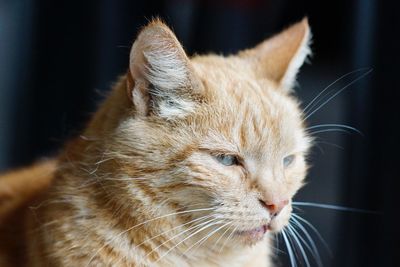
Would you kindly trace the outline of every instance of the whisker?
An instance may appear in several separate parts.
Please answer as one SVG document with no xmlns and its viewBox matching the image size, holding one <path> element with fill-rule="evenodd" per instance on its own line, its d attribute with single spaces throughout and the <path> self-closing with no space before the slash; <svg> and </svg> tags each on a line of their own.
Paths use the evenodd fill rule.
<svg viewBox="0 0 400 267">
<path fill-rule="evenodd" d="M 322 261 L 316 245 L 310 234 L 308 232 L 296 218 L 292 217 L 291 218 L 291 219 L 295 225 L 296 226 L 303 232 L 310 244 L 311 248 L 313 252 L 312 254 L 318 265 L 318 266 L 322 266 Z M 294 227 L 293 230 L 297 231 Z"/>
<path fill-rule="evenodd" d="M 278 234 L 274 234 L 274 238 L 275 248 L 278 248 L 279 246 L 279 236 Z M 278 251 L 278 253 L 282 251 L 280 250 L 276 250 L 273 252 L 277 253 Z"/>
<path fill-rule="evenodd" d="M 136 177 L 134 178 L 102 178 L 103 180 L 114 181 L 127 181 L 129 182 L 141 180 L 148 180 L 148 178 Z"/>
<path fill-rule="evenodd" d="M 189 210 L 181 211 L 168 214 L 164 215 L 154 218 L 147 220 L 141 223 L 135 225 L 123 231 L 117 235 L 112 238 L 112 241 L 129 231 L 130 231 L 136 228 L 144 225 L 147 223 L 161 219 L 169 217 L 176 215 L 199 211 L 206 211 L 215 210 L 216 208 L 217 207 L 213 207 L 211 208 L 205 208 Z M 93 260 L 98 254 L 100 251 L 104 249 L 107 245 L 107 243 L 106 243 L 101 247 L 99 248 L 89 260 L 87 264 L 86 263 L 86 267 L 88 267 Z"/>
<path fill-rule="evenodd" d="M 293 218 L 290 218 L 290 223 L 287 227 L 290 228 L 291 232 L 292 230 L 294 235 L 295 233 L 296 235 L 302 242 L 309 252 L 314 256 L 314 252 L 311 247 L 308 243 L 303 237 L 301 234 L 295 227 L 296 222 L 291 219 Z M 292 222 L 294 225 L 291 224 Z"/>
<path fill-rule="evenodd" d="M 168 254 L 175 248 L 193 236 L 206 229 L 214 225 L 221 223 L 221 221 L 216 221 L 218 222 L 206 222 L 209 223 L 205 226 L 196 231 L 185 238 L 176 244 L 172 247 L 155 262 L 156 263 L 158 262 Z M 215 220 L 218 218 L 215 218 L 211 220 Z"/>
<path fill-rule="evenodd" d="M 303 263 L 301 261 L 301 256 L 303 256 L 299 254 L 299 250 L 296 241 L 295 243 L 292 235 L 290 231 L 288 230 L 290 229 L 285 229 L 288 231 L 286 232 L 289 242 L 290 245 L 291 243 L 291 247 L 292 246 L 295 257 L 295 259 L 297 259 L 299 263 Z"/>
<path fill-rule="evenodd" d="M 323 266 L 322 262 L 321 257 L 319 254 L 317 247 L 314 242 L 314 241 L 308 233 L 306 229 L 301 225 L 300 226 L 297 224 L 301 224 L 297 221 L 293 220 L 293 218 L 290 218 L 290 221 L 295 225 L 288 225 L 291 229 L 297 236 L 311 254 L 313 257 L 318 266 L 321 267 Z M 308 240 L 305 240 L 299 231 L 297 231 L 296 227 L 298 227 L 305 235 L 307 239 Z M 303 230 L 300 229 L 303 228 Z"/>
<path fill-rule="evenodd" d="M 200 228 L 205 225 L 207 225 L 206 226 L 212 222 L 217 220 L 217 218 L 213 218 L 205 222 L 203 222 L 197 225 L 190 227 L 187 229 L 175 235 L 162 243 L 153 249 L 148 253 L 147 253 L 146 257 L 150 256 L 152 253 L 167 243 L 180 236 L 190 231 Z M 172 247 L 174 248 L 183 242 L 179 242 L 176 246 Z M 187 239 L 186 237 L 183 241 Z M 167 253 L 169 252 L 168 250 Z"/>
<path fill-rule="evenodd" d="M 283 237 L 284 241 L 285 244 L 288 251 L 291 264 L 292 267 L 296 267 L 297 265 L 295 260 L 295 256 L 294 255 L 290 244 L 288 238 L 286 234 L 285 229 L 282 229 L 281 233 Z"/>
<path fill-rule="evenodd" d="M 319 203 L 307 202 L 292 202 L 293 205 L 302 206 L 314 207 L 319 208 L 329 209 L 341 211 L 346 211 L 362 213 L 369 214 L 381 214 L 381 212 L 377 211 L 366 210 L 364 209 L 354 208 L 341 206 L 328 204 Z"/>
<path fill-rule="evenodd" d="M 232 222 L 228 222 L 221 226 L 216 229 L 192 245 L 187 249 L 183 252 L 184 255 L 194 247 L 195 247 L 197 244 L 199 248 L 208 238 L 209 238 L 221 229 L 229 225 L 230 224 L 232 224 Z"/>
<path fill-rule="evenodd" d="M 233 235 L 237 229 L 238 227 L 237 225 L 229 235 L 228 237 L 223 244 L 220 249 L 220 254 L 223 250 L 223 249 L 231 237 L 233 237 Z"/>
<path fill-rule="evenodd" d="M 314 114 L 328 103 L 335 97 L 349 87 L 366 76 L 370 73 L 371 73 L 373 69 L 369 69 L 369 70 L 360 76 L 349 83 L 330 97 L 319 106 L 318 107 L 308 114 L 306 116 L 303 120 L 304 121 L 306 120 Z"/>
<path fill-rule="evenodd" d="M 294 242 L 300 250 L 301 253 L 304 261 L 307 267 L 310 267 L 310 264 L 306 253 L 302 245 L 302 244 L 296 234 L 297 233 L 293 231 L 291 226 L 289 224 L 287 228 L 290 234 L 293 238 L 295 242 Z"/>
<path fill-rule="evenodd" d="M 278 234 L 274 233 L 274 243 L 275 243 L 274 245 L 270 245 L 269 248 L 272 249 L 275 254 L 282 253 L 280 254 L 285 254 L 285 251 L 282 250 L 278 248 L 279 246 L 279 242 L 278 238 L 279 238 Z"/>
<path fill-rule="evenodd" d="M 316 234 L 319 239 L 331 256 L 332 256 L 332 252 L 329 247 L 327 243 L 317 229 L 309 222 L 305 219 L 298 215 L 294 213 L 292 213 L 292 217 L 293 216 L 299 220 L 303 222 Z"/>
<path fill-rule="evenodd" d="M 342 129 L 326 129 L 322 130 L 319 130 L 311 132 L 308 134 L 313 135 L 318 133 L 331 132 L 342 132 L 350 134 L 350 132 L 346 130 Z"/>
<path fill-rule="evenodd" d="M 361 69 L 354 70 L 348 73 L 341 76 L 337 79 L 331 83 L 323 90 L 319 93 L 318 92 L 317 96 L 312 99 L 303 110 L 303 111 L 305 114 L 310 107 L 310 109 L 312 108 L 320 102 L 320 99 L 321 101 L 323 97 L 320 98 L 318 102 L 313 105 L 314 102 L 325 92 L 331 87 L 338 82 L 343 79 L 352 74 L 365 70 L 369 69 L 367 68 L 359 68 Z"/>
<path fill-rule="evenodd" d="M 190 221 L 172 228 L 167 231 L 165 231 L 159 234 L 148 239 L 147 239 L 139 244 L 135 246 L 135 248 L 140 246 L 147 242 L 152 240 L 160 236 L 173 231 L 186 225 L 191 224 L 195 222 L 202 221 L 207 219 L 213 216 L 214 215 L 206 215 L 208 216 L 203 216 Z"/>
<path fill-rule="evenodd" d="M 340 124 L 321 124 L 312 126 L 306 128 L 306 130 L 318 129 L 319 128 L 336 127 L 340 129 L 347 129 L 355 132 L 361 135 L 363 135 L 363 133 L 357 129 L 348 125 Z"/>
<path fill-rule="evenodd" d="M 341 146 L 334 143 L 328 142 L 327 141 L 323 141 L 320 139 L 318 140 L 314 140 L 314 143 L 317 144 L 323 144 L 328 145 L 344 150 L 344 147 Z"/>
<path fill-rule="evenodd" d="M 198 221 L 202 221 L 207 219 L 213 216 L 212 213 L 211 215 L 203 216 L 190 221 L 172 228 L 159 234 L 145 240 L 139 244 L 134 246 L 134 248 L 138 248 L 142 245 L 156 238 L 166 234 L 173 231 L 186 225 L 191 224 Z M 189 227 L 192 231 L 195 228 L 199 226 L 200 225 L 198 225 Z M 118 265 L 118 264 L 121 260 L 121 259 L 114 263 L 114 265 Z M 154 251 L 153 249 L 152 251 Z"/>
<path fill-rule="evenodd" d="M 232 225 L 230 225 L 223 233 L 216 241 L 211 250 L 214 250 L 219 241 L 220 241 L 227 232 L 231 229 Z"/>
</svg>

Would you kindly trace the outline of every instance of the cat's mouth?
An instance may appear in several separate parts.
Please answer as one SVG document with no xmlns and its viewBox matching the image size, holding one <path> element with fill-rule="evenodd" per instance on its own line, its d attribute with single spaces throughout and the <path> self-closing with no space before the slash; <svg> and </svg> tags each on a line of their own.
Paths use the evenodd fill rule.
<svg viewBox="0 0 400 267">
<path fill-rule="evenodd" d="M 253 241 L 253 242 L 261 240 L 264 236 L 268 229 L 269 228 L 268 225 L 264 224 L 264 225 L 248 230 L 241 230 L 236 232 L 237 235 L 241 236 L 246 239 L 249 240 Z"/>
</svg>

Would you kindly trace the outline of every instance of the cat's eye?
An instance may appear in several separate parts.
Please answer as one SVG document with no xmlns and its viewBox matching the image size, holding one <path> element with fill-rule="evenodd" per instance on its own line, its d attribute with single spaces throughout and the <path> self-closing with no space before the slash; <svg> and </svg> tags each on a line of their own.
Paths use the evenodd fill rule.
<svg viewBox="0 0 400 267">
<path fill-rule="evenodd" d="M 220 163 L 226 166 L 228 166 L 239 165 L 239 161 L 237 157 L 235 155 L 223 154 L 219 154 L 215 156 L 216 160 Z"/>
<path fill-rule="evenodd" d="M 293 163 L 295 159 L 295 155 L 291 154 L 293 155 L 291 155 L 284 157 L 283 161 L 283 165 L 285 168 L 288 167 L 293 164 Z"/>
</svg>

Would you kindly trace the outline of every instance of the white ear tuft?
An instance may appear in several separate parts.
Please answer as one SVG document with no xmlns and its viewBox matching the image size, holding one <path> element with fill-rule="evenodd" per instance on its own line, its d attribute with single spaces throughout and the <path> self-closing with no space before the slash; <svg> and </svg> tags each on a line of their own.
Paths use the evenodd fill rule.
<svg viewBox="0 0 400 267">
<path fill-rule="evenodd" d="M 180 98 L 172 98 L 174 99 L 161 101 L 159 104 L 159 110 L 158 114 L 162 117 L 167 119 L 176 117 L 177 118 L 182 118 L 189 114 L 194 112 L 196 106 L 194 102 L 190 101 Z"/>
</svg>

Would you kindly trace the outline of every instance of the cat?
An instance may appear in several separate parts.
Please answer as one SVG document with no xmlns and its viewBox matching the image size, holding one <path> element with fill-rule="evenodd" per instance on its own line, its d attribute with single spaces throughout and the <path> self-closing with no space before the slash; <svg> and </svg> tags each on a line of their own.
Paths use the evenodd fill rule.
<svg viewBox="0 0 400 267">
<path fill-rule="evenodd" d="M 140 31 L 130 51 L 128 72 L 119 79 L 82 134 L 68 143 L 57 158 L 38 163 L 32 167 L 4 175 L 0 179 L 0 266 L 183 266 L 269 267 L 274 265 L 272 234 L 281 231 L 287 224 L 292 212 L 291 199 L 303 185 L 307 170 L 307 153 L 313 141 L 306 133 L 304 118 L 298 102 L 293 93 L 297 72 L 309 54 L 310 30 L 306 18 L 254 47 L 226 57 L 212 54 L 188 57 L 173 32 L 159 19 L 153 20 Z"/>
</svg>

